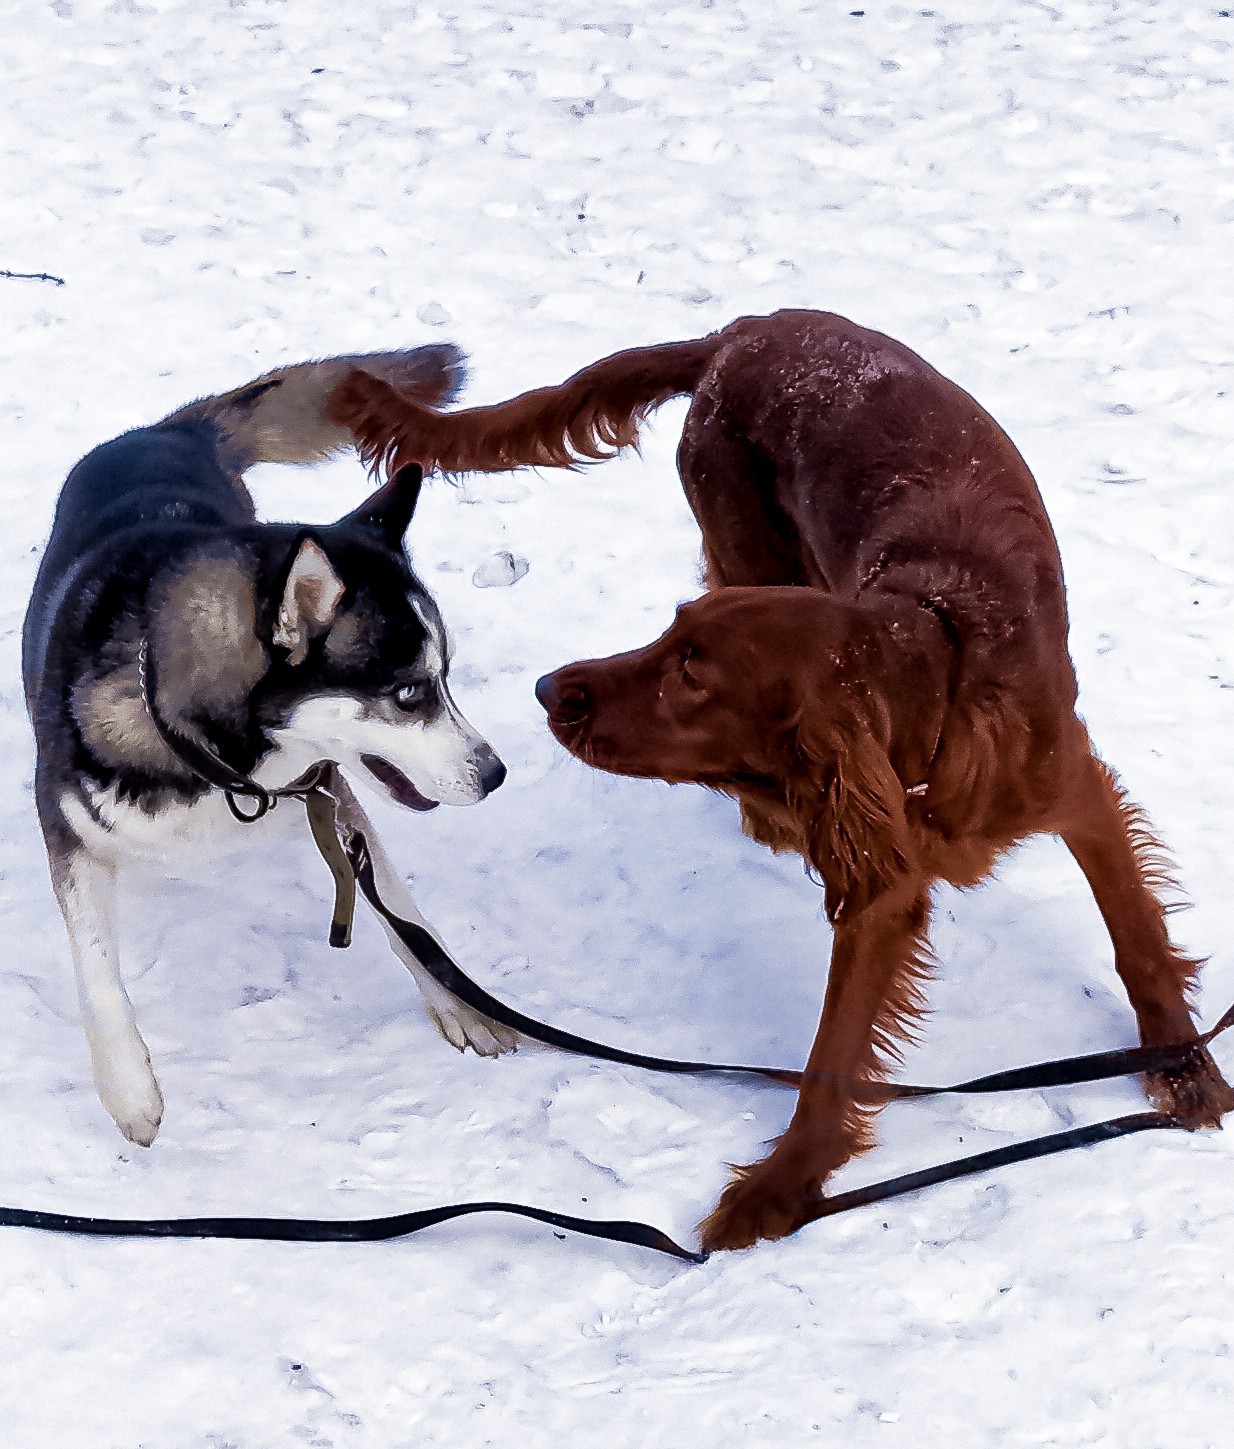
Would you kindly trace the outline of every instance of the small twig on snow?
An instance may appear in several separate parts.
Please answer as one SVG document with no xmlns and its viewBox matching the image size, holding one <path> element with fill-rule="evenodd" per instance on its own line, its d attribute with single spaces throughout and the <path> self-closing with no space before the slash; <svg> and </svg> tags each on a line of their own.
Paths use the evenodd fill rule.
<svg viewBox="0 0 1234 1449">
<path fill-rule="evenodd" d="M 51 282 L 58 286 L 66 285 L 64 278 L 45 273 L 23 273 L 2 269 L 0 273 L 0 278 L 34 280 Z"/>
</svg>

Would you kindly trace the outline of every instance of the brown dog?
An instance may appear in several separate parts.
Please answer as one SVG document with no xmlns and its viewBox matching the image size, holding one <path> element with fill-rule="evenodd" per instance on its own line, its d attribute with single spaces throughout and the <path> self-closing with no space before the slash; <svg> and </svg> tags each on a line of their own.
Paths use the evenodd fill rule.
<svg viewBox="0 0 1234 1449">
<path fill-rule="evenodd" d="M 707 339 L 615 354 L 563 383 L 495 406 L 439 416 L 366 374 L 352 374 L 334 395 L 333 415 L 355 431 L 370 459 L 455 472 L 576 463 L 634 442 L 642 415 L 675 393 L 693 393 L 679 452 L 680 476 L 703 533 L 708 595 L 683 607 L 662 639 L 625 655 L 563 667 L 536 686 L 558 740 L 586 762 L 616 773 L 702 783 L 738 799 L 746 831 L 775 850 L 800 851 L 822 876 L 835 941 L 821 1023 L 791 1123 L 766 1160 L 738 1170 L 701 1230 L 706 1247 L 734 1248 L 790 1233 L 807 1219 L 828 1174 L 869 1145 L 879 1081 L 922 1010 L 931 886 L 937 879 L 968 887 L 983 879 L 1001 853 L 1033 832 L 1060 834 L 1085 873 L 1114 942 L 1115 962 L 1147 1045 L 1194 1037 L 1187 997 L 1198 967 L 1167 938 L 1160 847 L 1093 749 L 1078 715 L 1061 567 L 1055 539 L 1032 476 L 1006 434 L 970 397 L 902 345 L 827 313 L 785 312 L 740 320 Z M 1191 1127 L 1217 1125 L 1234 1095 L 1205 1052 L 1190 1070 L 1149 1079 L 1149 1097 Z"/>
</svg>

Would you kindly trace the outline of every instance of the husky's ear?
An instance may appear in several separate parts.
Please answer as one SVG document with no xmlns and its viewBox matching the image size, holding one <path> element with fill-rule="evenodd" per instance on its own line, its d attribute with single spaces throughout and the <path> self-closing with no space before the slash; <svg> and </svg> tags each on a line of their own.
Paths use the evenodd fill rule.
<svg viewBox="0 0 1234 1449">
<path fill-rule="evenodd" d="M 378 490 L 339 522 L 376 529 L 388 544 L 398 547 L 411 521 L 420 495 L 423 478 L 422 468 L 416 463 L 400 469 Z"/>
<path fill-rule="evenodd" d="M 272 640 L 273 645 L 290 650 L 288 661 L 293 666 L 301 664 L 306 657 L 309 639 L 322 633 L 332 624 L 345 589 L 323 549 L 311 538 L 305 538 L 300 545 L 290 566 Z"/>
</svg>

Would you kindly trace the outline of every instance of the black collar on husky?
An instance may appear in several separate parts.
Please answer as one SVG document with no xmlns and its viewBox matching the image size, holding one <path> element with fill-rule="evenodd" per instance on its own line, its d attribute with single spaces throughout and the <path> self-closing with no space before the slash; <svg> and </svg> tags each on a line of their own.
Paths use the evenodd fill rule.
<svg viewBox="0 0 1234 1449">
<path fill-rule="evenodd" d="M 270 792 L 232 767 L 203 739 L 194 739 L 170 724 L 162 715 L 156 703 L 156 685 L 154 665 L 150 655 L 148 639 L 144 636 L 139 643 L 137 660 L 141 698 L 147 714 L 164 744 L 182 765 L 206 784 L 223 791 L 228 807 L 237 820 L 247 824 L 260 819 L 274 806 L 277 796 L 300 794 L 295 787 Z M 237 795 L 253 799 L 256 803 L 252 813 L 243 812 L 236 802 Z"/>
<path fill-rule="evenodd" d="M 234 814 L 245 823 L 257 820 L 283 796 L 299 797 L 305 805 L 313 838 L 335 881 L 335 907 L 330 932 L 331 946 L 349 945 L 356 888 L 437 983 L 475 1011 L 537 1042 L 578 1054 L 669 1074 L 739 1074 L 799 1087 L 806 1074 L 794 1069 L 674 1060 L 619 1049 L 540 1022 L 499 1001 L 465 974 L 427 929 L 392 912 L 378 893 L 368 843 L 361 832 L 339 822 L 334 781 L 338 766 L 322 761 L 284 789 L 268 791 L 233 769 L 206 745 L 190 740 L 161 719 L 155 708 L 145 640 L 139 653 L 143 695 L 150 717 L 170 750 L 205 783 L 223 790 Z M 373 1241 L 408 1235 L 443 1221 L 480 1212 L 510 1213 L 590 1236 L 640 1246 L 697 1264 L 708 1256 L 685 1248 L 651 1225 L 626 1221 L 597 1222 L 518 1203 L 483 1202 L 448 1205 L 378 1219 L 336 1221 L 238 1218 L 114 1220 L 0 1207 L 0 1225 L 109 1236 L 178 1236 L 317 1241 Z M 940 1087 L 888 1084 L 868 1088 L 870 1103 L 951 1094 L 993 1093 L 1086 1082 L 1149 1072 L 1174 1072 L 1194 1066 L 1212 1040 L 1234 1025 L 1234 1004 L 1213 1028 L 1189 1041 L 1165 1046 L 1146 1046 L 1066 1058 Z M 1164 1112 L 1141 1112 L 964 1157 L 838 1194 L 819 1198 L 796 1227 L 839 1213 L 921 1190 L 927 1186 L 1148 1130 L 1185 1128 L 1188 1124 Z M 257 812 L 245 815 L 233 801 L 234 794 L 257 799 Z"/>
<path fill-rule="evenodd" d="M 233 768 L 203 740 L 194 740 L 165 721 L 156 705 L 154 675 L 147 642 L 143 636 L 138 649 L 139 681 L 144 708 L 164 744 L 188 771 L 210 787 L 221 790 L 231 813 L 240 823 L 251 824 L 265 816 L 281 798 L 298 798 L 303 801 L 315 844 L 331 872 L 335 883 L 335 905 L 329 933 L 330 946 L 345 947 L 350 944 L 355 902 L 355 880 L 334 827 L 333 798 L 324 787 L 334 766 L 320 762 L 283 788 L 268 790 Z M 239 795 L 256 801 L 252 812 L 242 810 L 236 800 Z"/>
</svg>

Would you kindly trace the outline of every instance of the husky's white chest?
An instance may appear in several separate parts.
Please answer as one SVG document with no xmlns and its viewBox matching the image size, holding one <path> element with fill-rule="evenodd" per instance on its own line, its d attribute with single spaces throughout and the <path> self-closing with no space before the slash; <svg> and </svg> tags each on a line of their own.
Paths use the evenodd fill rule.
<svg viewBox="0 0 1234 1449">
<path fill-rule="evenodd" d="M 221 793 L 213 790 L 192 804 L 174 803 L 153 811 L 120 799 L 114 788 L 89 790 L 89 810 L 73 795 L 66 795 L 61 806 L 71 825 L 92 853 L 119 866 L 127 863 L 153 865 L 172 876 L 196 873 L 204 861 L 213 864 L 251 848 L 259 839 L 264 845 L 286 836 L 302 814 L 291 801 L 251 825 L 236 821 Z"/>
</svg>

